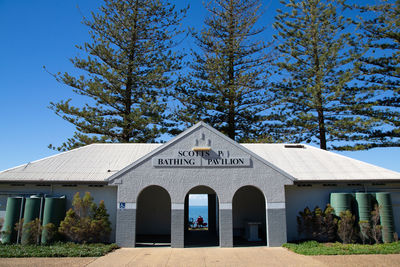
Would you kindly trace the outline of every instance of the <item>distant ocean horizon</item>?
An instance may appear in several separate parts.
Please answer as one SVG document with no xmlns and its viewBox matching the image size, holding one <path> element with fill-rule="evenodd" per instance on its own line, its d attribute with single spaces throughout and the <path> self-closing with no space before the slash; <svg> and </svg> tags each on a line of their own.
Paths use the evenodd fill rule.
<svg viewBox="0 0 400 267">
<path fill-rule="evenodd" d="M 195 222 L 199 216 L 202 216 L 204 221 L 204 222 L 208 223 L 208 206 L 189 206 L 189 221 L 192 217 Z"/>
</svg>

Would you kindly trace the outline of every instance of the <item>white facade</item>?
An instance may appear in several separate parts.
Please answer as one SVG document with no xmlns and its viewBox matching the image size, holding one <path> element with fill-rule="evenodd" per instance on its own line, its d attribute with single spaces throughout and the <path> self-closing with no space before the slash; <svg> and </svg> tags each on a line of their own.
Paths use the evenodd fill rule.
<svg viewBox="0 0 400 267">
<path fill-rule="evenodd" d="M 259 223 L 267 246 L 277 246 L 288 240 L 295 240 L 297 236 L 296 215 L 307 206 L 312 209 L 316 206 L 323 208 L 329 201 L 329 193 L 350 192 L 391 192 L 396 230 L 400 230 L 400 173 L 392 171 L 306 145 L 294 144 L 238 144 L 204 123 L 200 122 L 165 144 L 93 144 L 19 166 L 0 172 L 0 218 L 4 213 L 6 196 L 35 194 L 66 195 L 69 209 L 74 194 L 79 191 L 82 195 L 88 190 L 97 202 L 104 199 L 112 224 L 112 240 L 123 246 L 136 246 L 138 235 L 169 235 L 172 247 L 182 247 L 186 245 L 187 197 L 189 193 L 204 193 L 209 195 L 212 210 L 213 230 L 220 246 L 230 247 L 234 245 L 235 237 L 242 235 L 249 219 Z"/>
</svg>

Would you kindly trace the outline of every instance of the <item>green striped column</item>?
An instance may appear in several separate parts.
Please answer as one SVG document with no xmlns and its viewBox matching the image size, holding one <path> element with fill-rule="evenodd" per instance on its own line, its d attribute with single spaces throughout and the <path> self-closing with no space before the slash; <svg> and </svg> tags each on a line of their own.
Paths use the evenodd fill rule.
<svg viewBox="0 0 400 267">
<path fill-rule="evenodd" d="M 45 226 L 50 223 L 54 224 L 54 225 L 57 229 L 59 226 L 61 221 L 64 220 L 66 213 L 66 200 L 65 196 L 58 197 L 54 197 L 46 196 L 45 199 L 44 209 L 43 216 L 43 221 L 42 225 Z M 46 244 L 51 241 L 47 231 L 47 229 L 43 229 L 42 236 L 41 240 L 42 244 Z"/>
<path fill-rule="evenodd" d="M 382 228 L 382 236 L 383 242 L 387 243 L 394 242 L 394 222 L 392 204 L 391 197 L 390 193 L 386 192 L 377 192 L 376 195 L 376 199 L 378 203 L 379 207 L 380 217 Z"/>
<path fill-rule="evenodd" d="M 351 204 L 353 196 L 349 193 L 331 193 L 330 196 L 330 203 L 332 207 L 333 207 L 335 211 L 335 215 L 339 216 L 341 211 L 345 212 L 346 210 L 350 210 L 351 212 Z"/>
<path fill-rule="evenodd" d="M 26 225 L 31 222 L 38 218 L 40 219 L 40 212 L 41 208 L 42 198 L 38 196 L 31 196 L 30 198 L 26 198 L 25 201 L 24 217 L 23 228 L 24 229 L 22 234 L 21 243 L 24 244 L 28 243 L 30 235 L 26 228 Z"/>
<path fill-rule="evenodd" d="M 8 197 L 7 201 L 5 218 L 2 230 L 3 234 L 2 235 L 2 243 L 5 244 L 12 243 L 17 241 L 17 232 L 14 228 L 16 223 L 19 221 L 20 217 L 22 217 L 24 198 L 22 197 Z"/>
</svg>

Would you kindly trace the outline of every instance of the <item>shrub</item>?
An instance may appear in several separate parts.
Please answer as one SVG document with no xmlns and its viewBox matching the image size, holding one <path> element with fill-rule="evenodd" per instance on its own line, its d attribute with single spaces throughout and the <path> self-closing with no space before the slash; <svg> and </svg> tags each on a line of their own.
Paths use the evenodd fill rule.
<svg viewBox="0 0 400 267">
<path fill-rule="evenodd" d="M 39 246 L 41 233 L 43 228 L 41 224 L 41 220 L 37 218 L 36 219 L 29 222 L 24 225 L 23 224 L 22 235 L 26 236 L 26 238 L 22 239 L 21 243 L 24 245 L 31 244 L 35 244 Z"/>
<path fill-rule="evenodd" d="M 381 243 L 382 233 L 382 227 L 380 224 L 380 215 L 379 206 L 375 204 L 374 209 L 371 213 L 371 237 L 375 242 L 377 244 Z"/>
<path fill-rule="evenodd" d="M 363 220 L 361 221 L 359 221 L 360 231 L 360 239 L 361 239 L 363 244 L 370 243 L 371 231 L 371 226 L 369 221 Z"/>
<path fill-rule="evenodd" d="M 324 211 L 322 213 L 322 210 L 317 207 L 314 211 L 315 216 L 314 223 L 315 221 L 314 226 L 315 231 L 313 232 L 313 236 L 317 241 L 324 242 L 331 242 L 336 240 L 337 228 L 337 219 L 335 215 L 334 214 L 334 209 L 328 203 Z"/>
<path fill-rule="evenodd" d="M 313 215 L 311 211 L 307 206 L 302 213 L 302 211 L 299 212 L 299 215 L 301 216 L 297 216 L 297 220 L 298 232 L 300 236 L 304 235 L 304 238 L 308 240 L 310 240 L 312 238 L 313 228 Z"/>
<path fill-rule="evenodd" d="M 0 218 L 0 239 L 2 239 L 3 235 L 6 235 L 11 233 L 11 231 L 10 227 L 7 227 L 3 229 L 4 223 L 4 219 L 2 218 Z"/>
<path fill-rule="evenodd" d="M 101 200 L 98 208 L 94 210 L 93 220 L 91 224 L 92 231 L 98 234 L 93 237 L 93 242 L 108 242 L 109 240 L 109 235 L 111 232 L 111 224 L 109 220 L 109 215 L 106 208 L 103 200 Z"/>
<path fill-rule="evenodd" d="M 45 242 L 44 244 L 49 244 L 54 242 L 60 234 L 58 231 L 57 227 L 52 223 L 49 223 L 44 226 L 43 227 L 42 235 L 44 236 L 46 241 Z"/>
<path fill-rule="evenodd" d="M 24 219 L 23 218 L 21 219 L 16 223 L 15 222 L 14 230 L 18 233 L 16 243 L 19 243 L 20 239 L 22 234 L 23 228 Z"/>
<path fill-rule="evenodd" d="M 19 241 L 23 245 L 39 245 L 41 239 L 40 239 L 44 229 L 46 230 L 45 232 L 48 236 L 48 240 L 50 240 L 54 237 L 57 232 L 57 230 L 54 224 L 50 223 L 42 227 L 42 223 L 40 219 L 36 217 L 36 219 L 24 224 L 24 219 L 22 219 L 18 222 L 16 223 L 14 229 L 18 232 L 19 230 L 19 240 L 17 240 L 17 244 Z M 21 237 L 24 236 L 24 238 Z"/>
<path fill-rule="evenodd" d="M 342 241 L 342 242 L 346 244 L 353 243 L 356 241 L 357 234 L 356 233 L 357 229 L 355 225 L 356 219 L 354 215 L 348 210 L 344 211 L 346 212 L 340 212 L 340 219 L 338 222 L 338 235 Z"/>
<path fill-rule="evenodd" d="M 337 219 L 333 213 L 334 209 L 328 204 L 323 212 L 317 205 L 312 212 L 307 206 L 303 212 L 299 212 L 300 216 L 297 216 L 298 230 L 299 234 L 304 236 L 308 240 L 315 240 L 321 242 L 331 242 L 336 240 L 337 224 Z"/>
<path fill-rule="evenodd" d="M 111 231 L 111 224 L 108 218 L 109 217 L 103 201 L 100 202 L 99 207 L 95 204 L 89 192 L 86 192 L 83 198 L 81 200 L 79 193 L 76 193 L 72 203 L 73 209 L 68 210 L 65 219 L 60 223 L 59 232 L 67 236 L 71 241 L 80 243 L 107 242 Z"/>
</svg>

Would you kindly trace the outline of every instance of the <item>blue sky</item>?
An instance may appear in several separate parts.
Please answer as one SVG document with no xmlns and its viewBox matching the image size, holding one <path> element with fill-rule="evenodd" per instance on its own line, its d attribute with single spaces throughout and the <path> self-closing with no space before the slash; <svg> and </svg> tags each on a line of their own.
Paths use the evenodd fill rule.
<svg viewBox="0 0 400 267">
<path fill-rule="evenodd" d="M 56 82 L 54 78 L 43 69 L 43 65 L 51 72 L 74 72 L 74 68 L 68 59 L 79 54 L 75 46 L 89 40 L 88 29 L 81 23 L 83 15 L 89 16 L 91 11 L 96 9 L 102 1 L 95 0 L 75 1 L 77 0 L 61 1 L 39 0 L 35 1 L 19 0 L 21 1 L 0 0 L 0 77 L 1 81 L 0 90 L 1 94 L 0 103 L 0 170 L 2 170 L 58 153 L 47 148 L 50 143 L 57 146 L 73 135 L 74 127 L 54 114 L 48 107 L 51 101 L 56 102 L 63 99 L 73 98 L 74 104 L 84 100 L 76 98 L 71 89 Z M 400 172 L 400 148 L 385 148 L 359 152 L 346 152 L 341 154 L 394 170 Z M 180 7 L 190 2 L 191 6 L 185 23 L 198 28 L 204 17 L 204 10 L 200 0 L 195 1 L 173 1 Z M 268 28 L 264 33 L 266 38 L 270 38 L 272 18 L 275 14 L 274 10 L 278 1 L 263 1 L 269 6 L 261 22 Z M 188 40 L 184 42 L 185 49 L 191 49 L 192 43 Z"/>
</svg>

